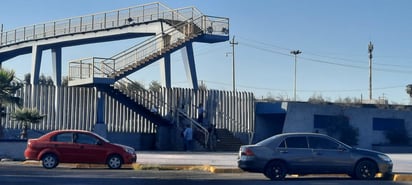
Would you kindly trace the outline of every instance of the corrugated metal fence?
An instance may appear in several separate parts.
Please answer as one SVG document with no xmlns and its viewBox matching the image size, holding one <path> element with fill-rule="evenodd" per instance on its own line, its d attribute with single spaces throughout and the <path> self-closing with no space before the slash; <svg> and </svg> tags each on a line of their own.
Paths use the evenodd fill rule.
<svg viewBox="0 0 412 185">
<path fill-rule="evenodd" d="M 195 91 L 191 89 L 174 88 L 170 89 L 162 88 L 158 92 L 148 91 L 140 91 L 126 92 L 134 99 L 148 108 L 156 106 L 160 114 L 165 116 L 170 112 L 179 108 L 195 119 L 197 116 L 197 108 L 200 103 L 204 104 L 205 112 L 205 121 L 210 124 L 215 124 L 217 128 L 225 128 L 236 133 L 254 133 L 255 111 L 255 101 L 252 93 L 242 92 L 232 92 L 212 90 L 203 90 Z M 41 130 L 70 129 L 76 129 L 93 130 L 96 119 L 96 99 L 97 94 L 95 89 L 90 87 L 61 87 L 57 88 L 53 86 L 39 85 L 25 85 L 16 95 L 22 97 L 24 107 L 34 107 L 47 116 L 40 124 L 31 125 L 30 129 Z M 155 133 L 155 125 L 127 107 L 119 102 L 114 98 L 105 96 L 105 122 L 109 132 L 151 133 Z M 7 115 L 3 120 L 3 127 L 8 128 L 20 128 L 19 124 Z M 8 113 L 13 112 L 16 106 L 8 107 Z"/>
</svg>

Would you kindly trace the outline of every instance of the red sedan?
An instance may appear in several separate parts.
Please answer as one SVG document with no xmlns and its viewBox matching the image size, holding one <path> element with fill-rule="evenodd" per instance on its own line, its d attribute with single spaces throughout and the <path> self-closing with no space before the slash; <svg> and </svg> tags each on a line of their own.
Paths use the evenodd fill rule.
<svg viewBox="0 0 412 185">
<path fill-rule="evenodd" d="M 136 157 L 135 150 L 130 147 L 118 144 L 111 143 L 102 137 L 92 132 L 80 130 L 60 130 L 58 131 L 53 131 L 42 136 L 36 139 L 29 139 L 24 155 L 27 160 L 35 160 L 42 161 L 43 167 L 48 169 L 55 168 L 60 163 L 90 163 L 107 164 L 109 168 L 117 169 L 121 168 L 122 164 L 130 164 L 136 162 Z"/>
</svg>

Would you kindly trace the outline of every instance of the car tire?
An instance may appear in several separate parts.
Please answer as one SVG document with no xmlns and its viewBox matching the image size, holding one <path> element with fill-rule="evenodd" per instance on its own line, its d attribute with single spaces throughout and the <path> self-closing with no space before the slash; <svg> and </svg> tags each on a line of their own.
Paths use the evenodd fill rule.
<svg viewBox="0 0 412 185">
<path fill-rule="evenodd" d="M 365 180 L 374 179 L 376 174 L 378 171 L 376 164 L 372 161 L 368 160 L 363 160 L 359 162 L 358 163 L 355 168 L 355 175 L 357 179 Z"/>
<path fill-rule="evenodd" d="M 112 155 L 108 158 L 107 163 L 108 167 L 112 169 L 117 169 L 121 168 L 123 161 L 121 157 L 122 156 L 116 155 Z"/>
<path fill-rule="evenodd" d="M 56 155 L 51 153 L 47 153 L 49 154 L 45 154 L 42 158 L 42 166 L 47 169 L 51 169 L 56 167 L 57 166 L 59 162 L 58 163 L 58 159 Z"/>
<path fill-rule="evenodd" d="M 266 167 L 264 173 L 264 175 L 268 178 L 272 180 L 284 180 L 287 173 L 287 168 L 285 163 L 281 161 L 271 161 Z"/>
</svg>

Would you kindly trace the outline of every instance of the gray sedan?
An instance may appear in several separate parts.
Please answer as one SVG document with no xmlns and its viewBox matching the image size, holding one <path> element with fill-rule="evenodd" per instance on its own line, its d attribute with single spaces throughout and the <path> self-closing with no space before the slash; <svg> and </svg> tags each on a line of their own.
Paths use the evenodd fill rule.
<svg viewBox="0 0 412 185">
<path fill-rule="evenodd" d="M 385 154 L 373 151 L 351 147 L 331 137 L 322 134 L 312 133 L 286 133 L 273 136 L 254 145 L 245 145 L 240 147 L 238 158 L 238 167 L 245 171 L 262 173 L 272 180 L 283 180 L 287 174 L 297 174 L 301 175 L 312 174 L 347 174 L 353 178 L 362 179 L 374 179 L 377 173 L 382 173 L 384 177 L 391 177 L 393 164 L 391 159 Z"/>
</svg>

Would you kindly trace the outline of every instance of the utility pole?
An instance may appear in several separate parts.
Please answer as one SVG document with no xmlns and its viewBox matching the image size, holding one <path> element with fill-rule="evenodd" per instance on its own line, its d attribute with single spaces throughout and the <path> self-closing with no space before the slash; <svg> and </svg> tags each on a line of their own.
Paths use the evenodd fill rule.
<svg viewBox="0 0 412 185">
<path fill-rule="evenodd" d="M 0 45 L 4 44 L 3 43 L 3 24 L 0 24 Z M 2 62 L 0 62 L 0 70 L 2 67 Z"/>
<path fill-rule="evenodd" d="M 296 92 L 297 76 L 297 55 L 303 53 L 299 50 L 294 50 L 290 52 L 290 53 L 294 55 L 294 101 L 296 101 Z"/>
<path fill-rule="evenodd" d="M 371 41 L 368 46 L 369 60 L 369 100 L 372 100 L 372 54 L 374 47 Z"/>
<path fill-rule="evenodd" d="M 238 42 L 235 42 L 235 36 L 233 36 L 232 41 L 228 42 L 231 44 L 232 48 L 232 78 L 233 92 L 237 91 L 236 90 L 235 79 L 235 45 L 238 45 Z"/>
</svg>

